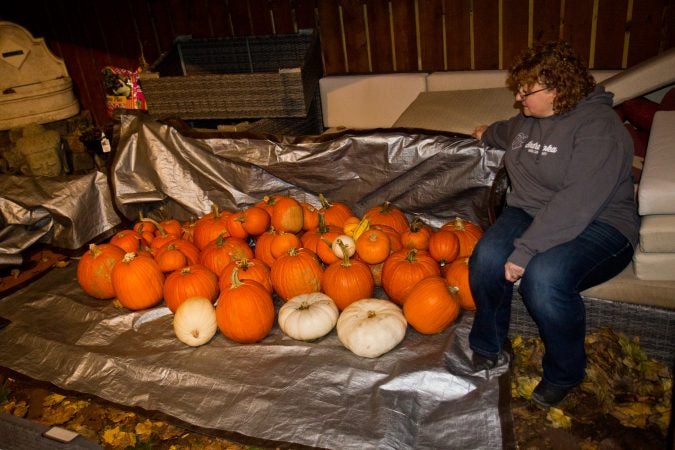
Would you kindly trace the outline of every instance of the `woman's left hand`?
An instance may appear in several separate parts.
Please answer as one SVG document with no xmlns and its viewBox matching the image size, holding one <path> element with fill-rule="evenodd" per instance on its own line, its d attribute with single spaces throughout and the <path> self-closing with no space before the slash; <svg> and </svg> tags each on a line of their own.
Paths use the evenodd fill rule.
<svg viewBox="0 0 675 450">
<path fill-rule="evenodd" d="M 507 261 L 505 265 L 505 279 L 511 282 L 515 282 L 523 276 L 525 269 L 509 261 Z"/>
</svg>

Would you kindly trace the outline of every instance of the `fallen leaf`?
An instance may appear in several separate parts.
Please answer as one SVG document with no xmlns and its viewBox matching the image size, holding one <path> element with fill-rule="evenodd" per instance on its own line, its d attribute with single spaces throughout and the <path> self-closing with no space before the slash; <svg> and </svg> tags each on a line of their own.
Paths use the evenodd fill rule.
<svg viewBox="0 0 675 450">
<path fill-rule="evenodd" d="M 572 423 L 572 419 L 568 416 L 559 408 L 551 407 L 548 411 L 547 418 L 554 428 L 558 428 L 567 429 L 571 428 Z"/>
</svg>

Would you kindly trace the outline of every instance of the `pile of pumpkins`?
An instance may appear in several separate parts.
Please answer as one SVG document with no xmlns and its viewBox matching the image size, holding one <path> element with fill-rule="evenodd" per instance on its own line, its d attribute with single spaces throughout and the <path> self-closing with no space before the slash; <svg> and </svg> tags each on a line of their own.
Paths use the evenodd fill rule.
<svg viewBox="0 0 675 450">
<path fill-rule="evenodd" d="M 118 232 L 107 243 L 91 245 L 80 259 L 77 269 L 77 281 L 86 294 L 99 299 L 117 299 L 122 306 L 131 310 L 143 310 L 163 302 L 174 313 L 173 325 L 177 338 L 191 346 L 206 344 L 219 329 L 228 339 L 240 343 L 255 343 L 265 338 L 275 324 L 274 294 L 283 301 L 276 318 L 281 330 L 291 338 L 308 341 L 319 339 L 337 328 L 339 341 L 358 356 L 376 357 L 392 349 L 403 340 L 408 324 L 422 334 L 440 333 L 455 321 L 462 309 L 475 309 L 468 281 L 468 258 L 482 234 L 482 228 L 459 217 L 434 230 L 416 216 L 410 221 L 404 212 L 387 202 L 368 210 L 358 218 L 348 204 L 318 196 L 322 205 L 316 206 L 285 195 L 273 195 L 239 211 L 222 211 L 214 205 L 211 212 L 197 219 L 182 223 L 175 219 L 158 221 L 140 216 L 134 226 Z M 381 287 L 388 299 L 373 298 L 376 286 Z"/>
</svg>

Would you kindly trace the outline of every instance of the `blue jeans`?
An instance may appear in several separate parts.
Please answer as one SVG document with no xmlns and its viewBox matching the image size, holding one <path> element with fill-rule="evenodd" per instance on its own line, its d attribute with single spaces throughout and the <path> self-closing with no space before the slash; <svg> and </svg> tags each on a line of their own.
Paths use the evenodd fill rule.
<svg viewBox="0 0 675 450">
<path fill-rule="evenodd" d="M 543 381 L 559 387 L 572 387 L 583 381 L 586 364 L 584 345 L 586 322 L 584 304 L 579 292 L 609 279 L 621 272 L 632 259 L 633 249 L 629 241 L 612 226 L 594 220 L 577 238 L 535 255 L 530 261 L 520 282 L 519 291 L 530 315 L 538 327 L 545 349 L 543 360 Z M 508 334 L 513 290 L 513 284 L 504 278 L 504 265 L 514 248 L 513 241 L 524 233 L 534 218 L 519 208 L 507 207 L 479 241 L 470 259 L 470 285 L 477 308 L 469 338 L 470 347 L 476 353 L 489 357 L 498 357 Z"/>
</svg>

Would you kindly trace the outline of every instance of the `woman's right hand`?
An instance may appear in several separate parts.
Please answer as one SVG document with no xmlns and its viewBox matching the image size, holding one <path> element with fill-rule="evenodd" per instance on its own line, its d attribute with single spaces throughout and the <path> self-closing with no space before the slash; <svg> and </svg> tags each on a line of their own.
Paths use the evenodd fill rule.
<svg viewBox="0 0 675 450">
<path fill-rule="evenodd" d="M 484 132 L 488 127 L 488 125 L 479 125 L 481 126 L 476 127 L 472 133 L 471 136 L 475 138 L 480 140 Z"/>
</svg>

